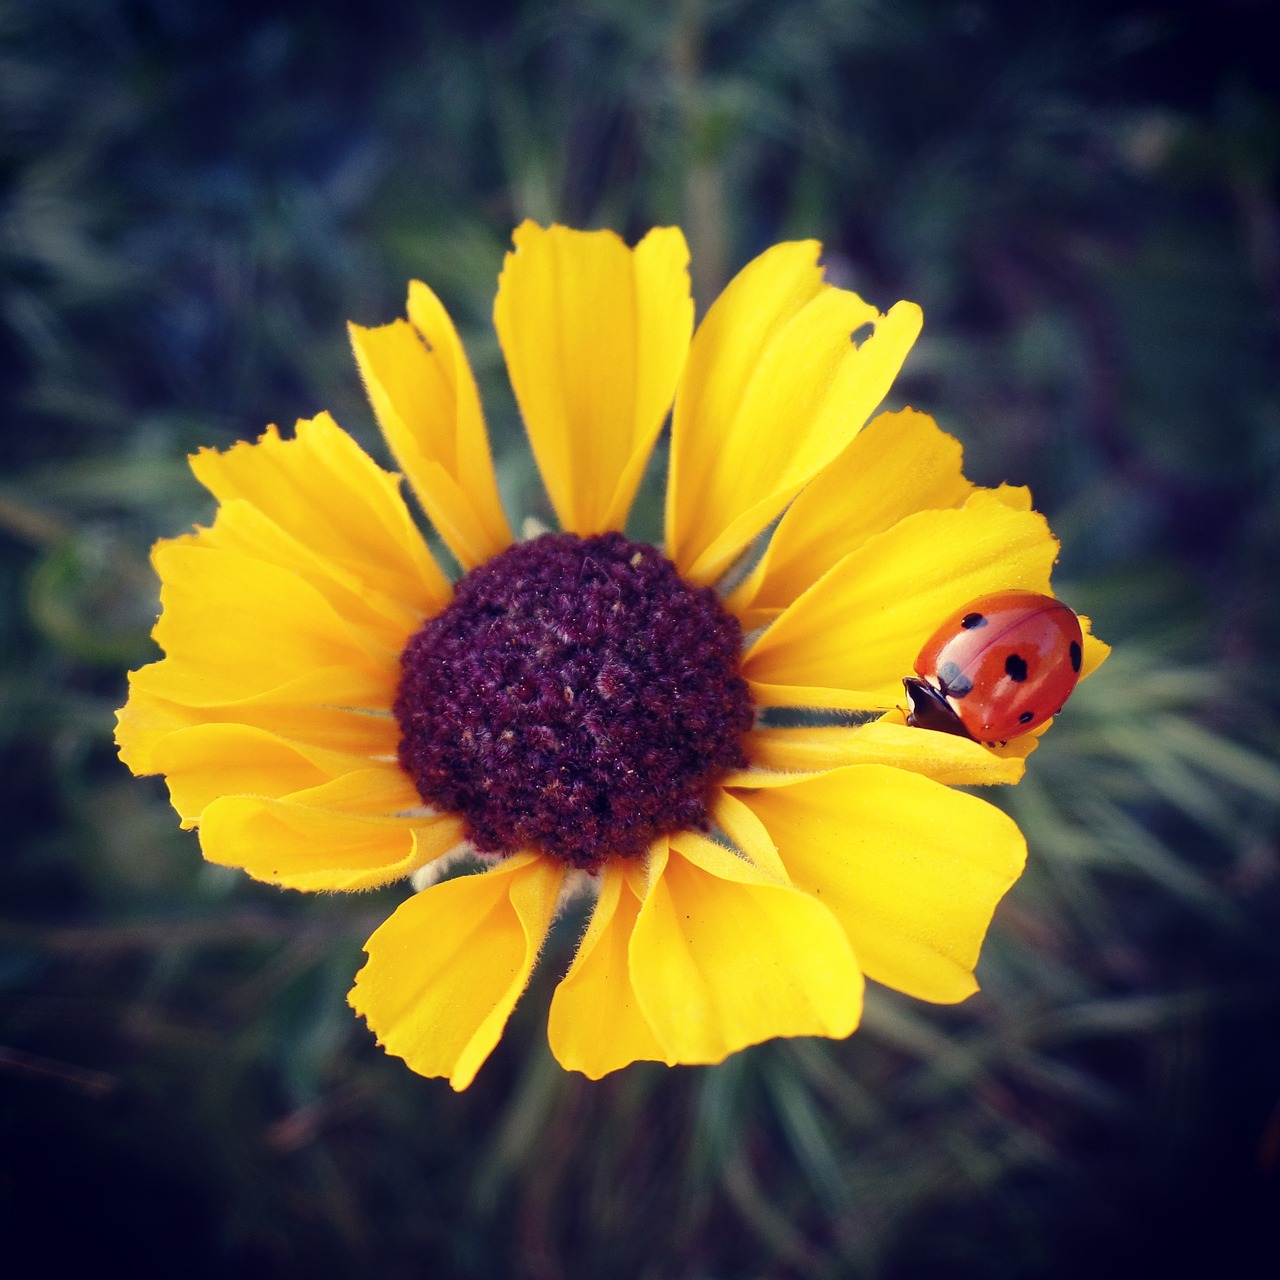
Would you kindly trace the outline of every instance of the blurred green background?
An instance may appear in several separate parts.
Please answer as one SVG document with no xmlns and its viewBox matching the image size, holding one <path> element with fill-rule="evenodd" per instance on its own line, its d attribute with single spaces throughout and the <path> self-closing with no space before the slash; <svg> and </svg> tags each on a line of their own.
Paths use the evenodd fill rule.
<svg viewBox="0 0 1280 1280">
<path fill-rule="evenodd" d="M 0 1257 L 60 1276 L 111 1261 L 137 1275 L 464 1277 L 966 1277 L 1280 1273 L 1280 906 L 1276 563 L 1280 557 L 1280 126 L 1271 3 L 935 3 L 852 0 L 300 5 L 172 0 L 0 0 L 0 796 Z M 927 328 L 895 393 L 960 436 L 975 480 L 1028 483 L 1064 541 L 1061 591 L 1117 648 L 1032 759 L 1026 782 L 999 795 L 1028 833 L 1031 867 L 1000 909 L 979 970 L 984 992 L 954 1010 L 872 993 L 863 1030 L 846 1042 L 774 1042 L 706 1070 L 637 1066 L 595 1085 L 559 1071 L 545 1050 L 545 1004 L 574 936 L 568 924 L 493 1059 L 465 1096 L 383 1057 L 343 1001 L 365 937 L 404 893 L 304 899 L 202 864 L 155 780 L 134 781 L 115 758 L 110 735 L 127 668 L 148 660 L 156 599 L 146 548 L 211 513 L 183 458 L 324 409 L 379 451 L 343 329 L 400 315 L 408 277 L 431 281 L 456 317 L 478 371 L 512 515 L 544 512 L 488 317 L 510 229 L 525 216 L 639 234 L 657 222 L 686 228 L 700 305 L 756 251 L 787 236 L 822 238 L 830 276 L 884 307 L 903 296 L 923 304 Z M 652 531 L 663 474 L 659 457 L 636 519 Z"/>
</svg>

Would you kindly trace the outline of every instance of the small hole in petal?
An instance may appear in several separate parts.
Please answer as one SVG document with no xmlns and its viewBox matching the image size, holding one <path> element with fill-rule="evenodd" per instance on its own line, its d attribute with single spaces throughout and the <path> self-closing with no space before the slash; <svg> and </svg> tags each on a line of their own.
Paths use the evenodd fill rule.
<svg viewBox="0 0 1280 1280">
<path fill-rule="evenodd" d="M 850 335 L 850 339 L 854 346 L 861 346 L 863 342 L 873 335 L 875 328 L 874 322 L 866 322 L 852 331 Z"/>
</svg>

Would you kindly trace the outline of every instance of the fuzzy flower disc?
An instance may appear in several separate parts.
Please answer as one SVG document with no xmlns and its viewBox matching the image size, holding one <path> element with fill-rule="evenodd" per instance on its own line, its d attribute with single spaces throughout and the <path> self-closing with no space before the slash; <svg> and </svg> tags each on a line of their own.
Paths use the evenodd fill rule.
<svg viewBox="0 0 1280 1280">
<path fill-rule="evenodd" d="M 511 854 L 531 847 L 585 870 L 596 870 L 607 856 L 637 856 L 661 833 L 706 825 L 707 785 L 716 774 L 746 765 L 741 739 L 754 718 L 746 684 L 737 671 L 742 630 L 709 589 L 689 587 L 661 553 L 611 533 L 591 538 L 551 534 L 512 547 L 465 576 L 448 608 L 425 623 L 406 645 L 395 712 L 402 734 L 398 758 L 428 804 L 464 815 L 472 843 L 483 853 Z"/>
</svg>

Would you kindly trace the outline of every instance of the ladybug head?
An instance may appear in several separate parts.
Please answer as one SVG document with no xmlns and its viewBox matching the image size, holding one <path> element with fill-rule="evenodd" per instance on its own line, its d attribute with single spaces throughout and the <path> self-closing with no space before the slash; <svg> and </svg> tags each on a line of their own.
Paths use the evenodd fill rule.
<svg viewBox="0 0 1280 1280">
<path fill-rule="evenodd" d="M 924 679 L 908 677 L 902 681 L 911 707 L 907 717 L 907 725 L 970 738 L 972 736 L 942 693 L 935 686 Z"/>
</svg>

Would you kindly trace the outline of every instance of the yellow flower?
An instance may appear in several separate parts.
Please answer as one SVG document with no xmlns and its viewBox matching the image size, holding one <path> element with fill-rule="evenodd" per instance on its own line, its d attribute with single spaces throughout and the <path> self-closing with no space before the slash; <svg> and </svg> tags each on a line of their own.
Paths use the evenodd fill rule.
<svg viewBox="0 0 1280 1280">
<path fill-rule="evenodd" d="M 962 476 L 959 445 L 920 412 L 875 413 L 921 327 L 919 308 L 900 302 L 885 314 L 823 280 L 816 242 L 780 244 L 747 265 L 694 330 L 686 245 L 678 229 L 656 229 L 630 250 L 615 234 L 520 226 L 499 283 L 494 319 L 534 453 L 563 532 L 515 544 L 500 502 L 476 385 L 454 327 L 428 287 L 410 285 L 407 320 L 350 332 L 380 427 L 406 479 L 465 574 L 454 587 L 435 563 L 390 474 L 380 469 L 326 414 L 191 462 L 220 505 L 212 527 L 157 544 L 163 659 L 132 674 L 117 734 L 122 757 L 137 774 L 163 773 L 184 826 L 198 828 L 205 858 L 291 889 L 354 891 L 412 875 L 423 884 L 372 937 L 350 1000 L 387 1048 L 416 1071 L 466 1087 L 497 1042 L 561 907 L 574 893 L 592 896 L 589 923 L 549 1009 L 549 1039 L 560 1063 L 595 1078 L 638 1059 L 705 1064 L 771 1036 L 847 1036 L 859 1022 L 864 975 L 928 1001 L 958 1002 L 977 988 L 972 972 L 993 910 L 1024 864 L 1024 840 L 1003 812 L 951 785 L 1017 781 L 1034 738 L 999 749 L 903 724 L 900 681 L 938 621 L 970 599 L 1007 586 L 1048 593 L 1057 544 L 1024 489 L 979 490 Z M 664 555 L 620 534 L 658 433 L 673 412 Z M 769 708 L 832 708 L 885 713 L 860 724 L 808 727 Z M 764 552 L 743 576 L 752 544 L 781 516 Z M 1085 675 L 1107 652 L 1086 630 Z M 462 851 L 483 870 L 444 880 Z"/>
</svg>

